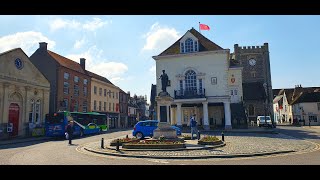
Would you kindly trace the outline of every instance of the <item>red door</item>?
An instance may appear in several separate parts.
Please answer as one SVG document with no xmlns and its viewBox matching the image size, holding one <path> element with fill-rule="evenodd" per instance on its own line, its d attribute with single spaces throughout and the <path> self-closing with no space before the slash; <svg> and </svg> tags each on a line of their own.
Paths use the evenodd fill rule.
<svg viewBox="0 0 320 180">
<path fill-rule="evenodd" d="M 13 125 L 12 133 L 9 133 L 11 137 L 12 136 L 16 136 L 18 135 L 19 121 L 19 105 L 15 103 L 11 103 L 9 109 L 9 119 L 8 123 L 12 123 Z"/>
</svg>

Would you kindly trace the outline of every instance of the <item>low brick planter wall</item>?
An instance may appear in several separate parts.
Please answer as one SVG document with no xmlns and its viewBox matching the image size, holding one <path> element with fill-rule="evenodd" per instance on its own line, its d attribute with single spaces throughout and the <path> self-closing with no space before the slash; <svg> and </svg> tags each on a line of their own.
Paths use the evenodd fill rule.
<svg viewBox="0 0 320 180">
<path fill-rule="evenodd" d="M 208 141 L 198 141 L 198 144 L 201 145 L 219 145 L 224 143 L 220 140 L 217 141 L 210 141 L 212 142 Z"/>
<path fill-rule="evenodd" d="M 185 144 L 130 144 L 127 143 L 123 144 L 122 148 L 133 149 L 170 149 L 185 148 Z"/>
<path fill-rule="evenodd" d="M 123 142 L 119 142 L 119 146 L 123 146 L 123 144 L 133 142 L 139 142 L 139 140 L 133 140 L 131 141 Z M 117 142 L 112 142 L 114 141 L 110 142 L 110 146 L 117 146 Z"/>
</svg>

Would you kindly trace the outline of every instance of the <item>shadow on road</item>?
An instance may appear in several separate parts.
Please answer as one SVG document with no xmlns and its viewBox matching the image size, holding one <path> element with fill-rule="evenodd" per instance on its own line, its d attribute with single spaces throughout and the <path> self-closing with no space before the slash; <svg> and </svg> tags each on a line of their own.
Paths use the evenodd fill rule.
<svg viewBox="0 0 320 180">
<path fill-rule="evenodd" d="M 40 137 L 36 138 L 30 138 L 18 139 L 6 140 L 2 142 L 0 142 L 0 150 L 3 149 L 19 148 L 24 147 L 30 146 L 38 144 L 45 143 L 51 141 L 66 141 L 66 145 L 67 143 L 67 141 L 64 136 L 62 137 L 44 138 Z M 73 140 L 81 139 L 84 138 L 91 137 L 104 134 L 110 134 L 110 133 L 123 131 L 132 130 L 130 129 L 111 129 L 111 130 L 103 132 L 99 134 L 92 134 L 86 135 L 82 137 L 76 136 L 74 136 Z"/>
</svg>

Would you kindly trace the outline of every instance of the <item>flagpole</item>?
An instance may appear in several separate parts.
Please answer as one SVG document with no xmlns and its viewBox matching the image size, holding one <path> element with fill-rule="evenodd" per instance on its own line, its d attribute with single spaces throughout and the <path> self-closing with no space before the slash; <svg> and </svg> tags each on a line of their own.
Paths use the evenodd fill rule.
<svg viewBox="0 0 320 180">
<path fill-rule="evenodd" d="M 199 31 L 201 35 L 200 23 L 199 21 Z"/>
</svg>

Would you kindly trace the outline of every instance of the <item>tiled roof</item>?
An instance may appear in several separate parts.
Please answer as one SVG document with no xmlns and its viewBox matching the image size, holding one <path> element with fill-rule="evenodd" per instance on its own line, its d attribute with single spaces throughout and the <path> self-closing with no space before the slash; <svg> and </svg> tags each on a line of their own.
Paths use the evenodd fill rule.
<svg viewBox="0 0 320 180">
<path fill-rule="evenodd" d="M 49 50 L 47 50 L 48 54 L 60 64 L 60 65 L 68 68 L 81 73 L 86 74 L 86 72 L 81 68 L 80 64 L 72 60 L 62 56 Z"/>
<path fill-rule="evenodd" d="M 110 84 L 113 85 L 115 84 L 113 84 L 106 78 L 96 74 L 89 71 L 87 71 L 88 75 L 91 76 L 91 77 L 99 80 Z"/>
<path fill-rule="evenodd" d="M 315 92 L 320 90 L 320 87 L 294 87 L 296 88 L 279 89 L 274 89 L 273 92 L 274 93 L 278 90 L 279 90 L 278 94 L 275 95 L 286 95 L 286 98 L 289 104 L 291 104 L 295 101 L 300 98 L 300 96 L 304 93 L 310 93 Z"/>
<path fill-rule="evenodd" d="M 198 39 L 199 45 L 199 52 L 204 51 L 210 51 L 219 50 L 223 50 L 223 48 L 214 43 L 210 40 L 203 36 L 203 35 L 193 28 L 189 30 L 188 31 L 192 34 Z M 163 52 L 159 54 L 159 56 L 172 55 L 176 54 L 180 54 L 180 41 L 183 36 L 179 39 L 172 45 L 164 51 Z"/>
<path fill-rule="evenodd" d="M 320 92 L 302 92 L 298 98 L 297 98 L 293 101 L 290 103 L 293 104 L 308 102 L 320 102 Z"/>
<path fill-rule="evenodd" d="M 281 99 L 282 101 L 283 96 L 284 95 L 280 95 L 276 96 L 273 100 L 273 103 L 278 103 Z"/>
<path fill-rule="evenodd" d="M 274 97 L 278 96 L 280 92 L 282 89 L 272 89 L 273 95 Z"/>
<path fill-rule="evenodd" d="M 244 101 L 247 100 L 264 100 L 265 98 L 265 91 L 262 83 L 258 82 L 254 82 L 250 83 L 243 83 L 243 97 Z"/>
</svg>

